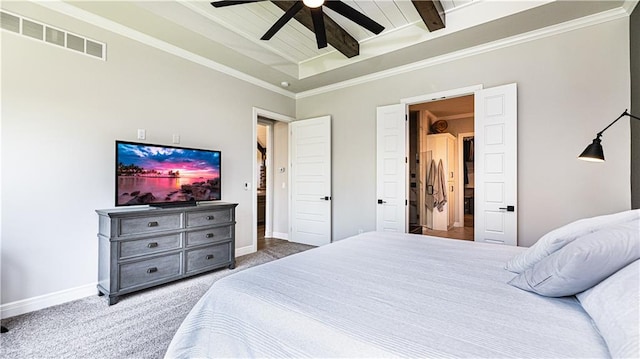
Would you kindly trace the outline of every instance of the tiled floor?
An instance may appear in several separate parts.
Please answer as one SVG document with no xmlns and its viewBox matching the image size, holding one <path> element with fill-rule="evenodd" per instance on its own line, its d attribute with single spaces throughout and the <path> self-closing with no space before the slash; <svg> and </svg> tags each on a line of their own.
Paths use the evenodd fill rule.
<svg viewBox="0 0 640 359">
<path fill-rule="evenodd" d="M 286 241 L 280 239 L 274 238 L 265 238 L 264 234 L 265 232 L 265 226 L 262 224 L 258 224 L 257 235 L 257 250 L 260 250 L 265 249 Z"/>
<path fill-rule="evenodd" d="M 473 215 L 465 214 L 464 227 L 454 227 L 447 231 L 443 231 L 431 230 L 427 228 L 423 228 L 422 234 L 440 237 L 472 241 L 474 240 Z"/>
<path fill-rule="evenodd" d="M 474 240 L 474 227 L 453 227 L 451 230 L 445 231 L 432 230 L 425 228 L 423 228 L 422 234 L 453 239 L 456 239 L 472 241 Z"/>
</svg>

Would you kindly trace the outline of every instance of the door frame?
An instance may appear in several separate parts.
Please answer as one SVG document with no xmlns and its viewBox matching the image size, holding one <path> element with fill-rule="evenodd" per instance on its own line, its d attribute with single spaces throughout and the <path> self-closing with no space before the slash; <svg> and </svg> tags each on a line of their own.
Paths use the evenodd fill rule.
<svg viewBox="0 0 640 359">
<path fill-rule="evenodd" d="M 465 132 L 458 134 L 457 146 L 458 152 L 458 188 L 457 190 L 459 194 L 457 204 L 457 209 L 458 227 L 464 227 L 464 194 L 465 190 L 464 177 L 464 169 L 465 163 L 464 158 L 464 139 L 474 137 L 475 132 Z M 475 187 L 474 189 L 474 198 L 475 196 Z M 474 122 L 475 124 L 475 117 Z M 474 164 L 475 166 L 475 159 Z"/>
<path fill-rule="evenodd" d="M 273 230 L 273 214 L 272 210 L 273 198 L 273 157 L 274 135 L 273 135 L 275 124 L 274 126 L 275 120 L 266 119 L 263 115 L 258 118 L 258 123 L 256 127 L 261 126 L 266 127 L 266 141 L 265 145 L 267 149 L 271 149 L 266 151 L 265 164 L 265 215 L 264 219 L 265 233 L 265 237 L 271 237 Z M 258 177 L 256 172 L 256 182 L 260 181 Z"/>
<path fill-rule="evenodd" d="M 470 95 L 474 95 L 476 91 L 483 90 L 483 85 L 481 84 L 471 86 L 432 93 L 401 99 L 400 103 L 405 105 L 405 115 L 408 115 L 408 109 L 410 105 L 412 105 L 442 100 L 449 98 L 452 98 Z M 409 220 L 408 215 L 408 205 L 405 211 L 405 228 L 408 228 L 408 224 Z M 405 191 L 408 195 L 408 184 L 406 180 L 402 185 L 405 187 Z M 405 169 L 407 180 L 409 177 L 409 169 L 407 165 Z M 408 156 L 408 146 L 406 153 Z"/>
<path fill-rule="evenodd" d="M 447 98 L 466 96 L 473 95 L 478 91 L 482 90 L 483 86 L 480 84 L 443 91 L 400 99 L 400 104 L 404 104 L 405 118 L 409 115 L 409 106 L 427 102 L 443 100 Z M 407 206 L 405 213 L 405 233 L 407 228 L 409 228 L 409 210 Z M 409 181 L 406 179 L 404 189 L 405 197 L 408 201 L 409 185 Z M 409 179 L 409 166 L 405 166 L 405 177 Z M 405 156 L 409 156 L 408 141 L 407 142 L 407 148 L 405 152 Z M 404 133 L 408 133 L 408 127 L 405 121 L 406 128 Z M 378 220 L 376 217 L 376 224 Z"/>
<path fill-rule="evenodd" d="M 252 114 L 252 136 L 251 140 L 252 168 L 252 182 L 256 180 L 257 176 L 257 167 L 258 163 L 256 153 L 256 146 L 258 119 L 260 116 L 271 120 L 283 122 L 287 124 L 295 120 L 295 118 L 275 112 L 256 107 L 253 107 Z M 248 246 L 236 249 L 236 256 L 239 256 L 256 252 L 257 248 L 257 183 L 251 186 L 252 220 L 252 244 Z M 273 218 L 271 211 L 273 194 L 273 185 L 267 187 L 267 191 L 265 199 L 265 226 L 267 221 L 271 221 L 272 226 Z M 290 201 L 290 193 L 287 193 L 287 201 Z M 291 160 L 287 158 L 287 164 Z M 286 217 L 289 218 L 289 213 Z"/>
</svg>

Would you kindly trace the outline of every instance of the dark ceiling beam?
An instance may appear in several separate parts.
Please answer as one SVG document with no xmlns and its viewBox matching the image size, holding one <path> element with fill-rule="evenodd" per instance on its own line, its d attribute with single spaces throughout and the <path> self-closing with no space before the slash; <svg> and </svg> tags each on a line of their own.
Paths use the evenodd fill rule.
<svg viewBox="0 0 640 359">
<path fill-rule="evenodd" d="M 439 0 L 411 0 L 414 6 L 420 15 L 428 29 L 432 32 L 440 29 L 445 28 L 445 16 L 443 8 Z"/>
<path fill-rule="evenodd" d="M 326 14 L 323 14 L 326 32 L 327 42 L 337 50 L 349 58 L 359 55 L 359 43 Z M 295 19 L 306 27 L 311 31 L 314 32 L 313 22 L 309 8 L 305 7 L 294 16 Z M 271 2 L 286 12 L 297 1 L 278 1 L 280 0 Z"/>
</svg>

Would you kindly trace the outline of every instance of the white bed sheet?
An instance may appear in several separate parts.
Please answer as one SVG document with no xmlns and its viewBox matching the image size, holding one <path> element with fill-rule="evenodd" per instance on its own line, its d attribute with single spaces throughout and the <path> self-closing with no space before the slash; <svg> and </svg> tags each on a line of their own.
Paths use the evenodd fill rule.
<svg viewBox="0 0 640 359">
<path fill-rule="evenodd" d="M 177 332 L 166 354 L 167 358 L 258 357 L 464 357 L 609 358 L 606 345 L 589 317 L 575 298 L 548 298 L 520 290 L 507 284 L 514 274 L 503 269 L 505 262 L 524 249 L 515 247 L 468 242 L 408 234 L 369 232 L 243 271 L 217 281 L 192 310 Z"/>
</svg>

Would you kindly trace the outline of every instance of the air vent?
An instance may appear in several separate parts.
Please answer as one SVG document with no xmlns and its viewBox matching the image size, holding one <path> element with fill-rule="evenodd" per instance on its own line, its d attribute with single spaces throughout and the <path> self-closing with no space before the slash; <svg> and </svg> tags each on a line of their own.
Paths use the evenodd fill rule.
<svg viewBox="0 0 640 359">
<path fill-rule="evenodd" d="M 85 54 L 95 58 L 106 60 L 106 44 L 75 34 L 17 15 L 2 10 L 0 13 L 0 28 L 3 30 L 20 34 L 29 38 L 34 39 L 60 47 L 72 50 L 73 52 Z"/>
<path fill-rule="evenodd" d="M 63 32 L 50 27 L 46 27 L 46 41 L 52 44 L 63 46 L 65 45 L 65 36 L 64 38 L 65 33 Z"/>
<path fill-rule="evenodd" d="M 67 37 L 66 46 L 67 48 L 81 52 L 85 52 L 85 39 L 82 38 L 71 34 L 67 33 Z"/>
<path fill-rule="evenodd" d="M 104 52 L 104 45 L 100 43 L 91 41 L 92 40 L 86 40 L 86 53 L 93 56 L 102 57 Z"/>
<path fill-rule="evenodd" d="M 43 34 L 44 26 L 38 23 L 33 22 L 26 19 L 23 19 L 22 24 L 22 34 L 29 37 L 39 40 L 43 40 Z"/>
<path fill-rule="evenodd" d="M 0 12 L 0 26 L 2 29 L 18 33 L 20 32 L 20 18 L 16 16 L 6 13 L 2 12 L 1 14 Z"/>
</svg>

